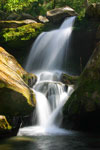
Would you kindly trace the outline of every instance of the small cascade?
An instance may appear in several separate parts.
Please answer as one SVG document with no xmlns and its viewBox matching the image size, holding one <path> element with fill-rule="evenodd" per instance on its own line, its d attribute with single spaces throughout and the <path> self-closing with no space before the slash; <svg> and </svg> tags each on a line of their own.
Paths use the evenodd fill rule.
<svg viewBox="0 0 100 150">
<path fill-rule="evenodd" d="M 73 91 L 73 87 L 71 86 L 69 86 L 66 92 L 66 88 L 64 84 L 58 81 L 45 80 L 45 82 L 42 77 L 42 80 L 39 80 L 36 85 L 35 85 L 33 90 L 34 90 L 36 97 L 37 102 L 36 109 L 37 121 L 36 126 L 27 127 L 20 129 L 18 135 L 22 136 L 23 135 L 27 135 L 32 136 L 36 135 L 61 134 L 65 134 L 68 132 L 65 130 L 60 128 L 60 127 L 62 120 L 63 117 L 62 112 L 62 108 L 69 97 Z M 56 78 L 55 77 L 54 73 L 53 75 L 52 73 L 52 79 Z M 47 77 L 49 74 L 49 72 L 47 72 Z M 41 74 L 39 78 L 41 79 Z M 46 78 L 46 74 L 45 72 L 45 76 Z M 51 72 L 50 75 L 51 77 Z"/>
<path fill-rule="evenodd" d="M 27 127 L 20 129 L 18 135 L 22 136 L 25 135 L 33 136 L 36 135 L 61 134 L 65 134 L 69 132 L 65 130 L 60 128 L 63 116 L 62 113 L 62 108 L 69 97 L 73 91 L 73 87 L 69 86 L 67 90 L 66 86 L 62 83 L 60 81 L 62 72 L 67 70 L 64 70 L 64 66 L 65 66 L 67 61 L 66 58 L 67 52 L 69 45 L 71 37 L 73 22 L 74 24 L 75 17 L 70 17 L 69 19 L 65 20 L 63 24 L 61 25 L 60 29 L 48 32 L 42 33 L 37 39 L 32 47 L 32 49 L 29 55 L 28 60 L 26 67 L 27 70 L 33 72 L 38 75 L 38 80 L 36 84 L 33 88 L 33 90 L 35 93 L 37 102 L 36 107 L 37 122 L 35 126 Z"/>
</svg>

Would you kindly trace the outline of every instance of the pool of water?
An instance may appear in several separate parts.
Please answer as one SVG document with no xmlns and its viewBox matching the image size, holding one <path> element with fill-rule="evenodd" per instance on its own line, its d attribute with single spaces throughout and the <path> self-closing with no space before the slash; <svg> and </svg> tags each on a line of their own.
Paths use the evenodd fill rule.
<svg viewBox="0 0 100 150">
<path fill-rule="evenodd" d="M 52 135 L 46 136 L 31 136 L 33 137 L 25 136 L 19 136 L 3 140 L 0 140 L 0 150 L 100 150 L 100 135 L 91 133 L 84 133 L 76 132 L 72 132 L 67 135 L 51 136 Z"/>
</svg>

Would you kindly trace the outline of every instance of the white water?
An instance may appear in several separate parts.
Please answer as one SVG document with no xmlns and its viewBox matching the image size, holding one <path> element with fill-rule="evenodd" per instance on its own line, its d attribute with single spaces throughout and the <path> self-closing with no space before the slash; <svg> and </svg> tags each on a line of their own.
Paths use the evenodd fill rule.
<svg viewBox="0 0 100 150">
<path fill-rule="evenodd" d="M 37 103 L 36 108 L 37 120 L 37 124 L 35 126 L 27 127 L 20 129 L 18 135 L 21 136 L 25 135 L 29 136 L 44 135 L 49 135 L 53 134 L 55 135 L 66 134 L 70 132 L 66 130 L 61 128 L 60 127 L 63 116 L 62 115 L 62 108 L 69 97 L 73 91 L 73 87 L 71 86 L 69 86 L 67 92 L 65 90 L 65 85 L 59 82 L 45 81 L 40 81 L 35 85 L 34 89 L 36 90 L 34 90 L 36 97 Z"/>
<path fill-rule="evenodd" d="M 27 70 L 30 71 L 34 70 L 35 71 L 40 70 L 44 71 L 43 70 L 47 71 L 50 70 L 55 70 L 55 67 L 58 70 L 63 70 L 67 62 L 66 57 L 67 57 L 67 53 L 70 42 L 72 30 L 72 27 L 74 23 L 75 19 L 75 17 L 70 17 L 70 18 L 65 20 L 64 22 L 58 30 L 54 30 L 49 32 L 45 32 L 41 34 L 40 35 L 36 40 L 32 47 L 31 51 L 29 55 L 28 60 L 26 67 Z"/>
<path fill-rule="evenodd" d="M 63 116 L 62 113 L 62 108 L 69 97 L 73 91 L 73 87 L 71 86 L 70 85 L 66 91 L 66 86 L 60 82 L 61 74 L 63 70 L 63 65 L 64 65 L 69 44 L 72 30 L 72 26 L 74 22 L 75 18 L 76 17 L 72 17 L 67 20 L 66 19 L 62 25 L 61 25 L 60 29 L 45 33 L 43 33 L 39 36 L 35 42 L 29 55 L 28 62 L 26 68 L 28 70 L 32 72 L 34 71 L 38 72 L 37 77 L 38 75 L 38 81 L 34 87 L 33 88 L 33 89 L 35 93 L 37 102 L 36 107 L 37 122 L 35 126 L 27 127 L 20 129 L 18 135 L 22 136 L 25 135 L 33 136 L 34 135 L 38 135 L 59 134 L 67 134 L 68 132 L 69 131 L 60 128 Z M 59 70 L 58 72 L 56 71 L 55 73 L 55 70 Z M 49 71 L 52 70 L 51 72 Z"/>
</svg>

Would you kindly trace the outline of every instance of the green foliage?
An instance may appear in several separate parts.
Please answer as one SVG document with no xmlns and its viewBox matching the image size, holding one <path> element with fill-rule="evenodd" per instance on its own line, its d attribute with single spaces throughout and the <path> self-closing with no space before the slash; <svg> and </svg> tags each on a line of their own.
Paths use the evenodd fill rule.
<svg viewBox="0 0 100 150">
<path fill-rule="evenodd" d="M 44 15 L 48 9 L 49 10 L 52 9 L 56 7 L 60 7 L 68 5 L 69 6 L 73 8 L 77 12 L 81 15 L 79 16 L 83 16 L 85 11 L 85 0 L 1 0 L 0 3 L 0 9 L 6 12 L 15 12 L 19 13 L 23 11 L 24 12 L 26 12 L 32 14 L 34 16 L 40 15 Z M 100 2 L 100 0 L 89 0 L 89 4 L 92 3 L 96 2 Z"/>
</svg>

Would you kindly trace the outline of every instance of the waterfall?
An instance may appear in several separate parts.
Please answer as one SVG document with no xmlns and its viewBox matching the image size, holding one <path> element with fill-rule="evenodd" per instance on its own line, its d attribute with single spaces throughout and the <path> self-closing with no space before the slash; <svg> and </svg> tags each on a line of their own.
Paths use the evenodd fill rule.
<svg viewBox="0 0 100 150">
<path fill-rule="evenodd" d="M 72 27 L 75 19 L 75 17 L 70 17 L 69 19 L 65 20 L 63 24 L 61 25 L 60 29 L 48 32 L 42 33 L 36 40 L 31 50 L 29 55 L 28 60 L 26 67 L 27 70 L 33 72 L 33 71 L 37 74 L 38 78 L 38 79 L 37 83 L 33 86 L 33 90 L 36 96 L 37 103 L 36 106 L 36 110 L 37 122 L 35 126 L 26 127 L 20 129 L 18 135 L 22 136 L 25 135 L 33 136 L 36 135 L 59 134 L 65 134 L 69 131 L 63 130 L 65 129 L 60 128 L 63 116 L 62 112 L 62 108 L 69 97 L 72 94 L 73 90 L 73 86 L 69 86 L 68 88 L 60 81 L 61 79 L 61 75 L 64 70 L 63 66 L 67 60 L 66 59 L 67 52 L 69 45 L 72 31 Z"/>
<path fill-rule="evenodd" d="M 26 67 L 26 70 L 31 71 L 46 70 L 44 71 L 52 70 L 50 71 L 57 69 L 55 70 L 60 70 L 62 71 L 67 62 L 67 60 L 66 60 L 68 48 L 70 41 L 72 31 L 72 27 L 74 23 L 75 19 L 75 17 L 69 17 L 69 19 L 66 19 L 59 29 L 58 30 L 54 30 L 49 32 L 45 32 L 41 34 L 40 35 L 36 40 L 32 47 L 31 51 L 29 55 L 28 60 Z"/>
</svg>

